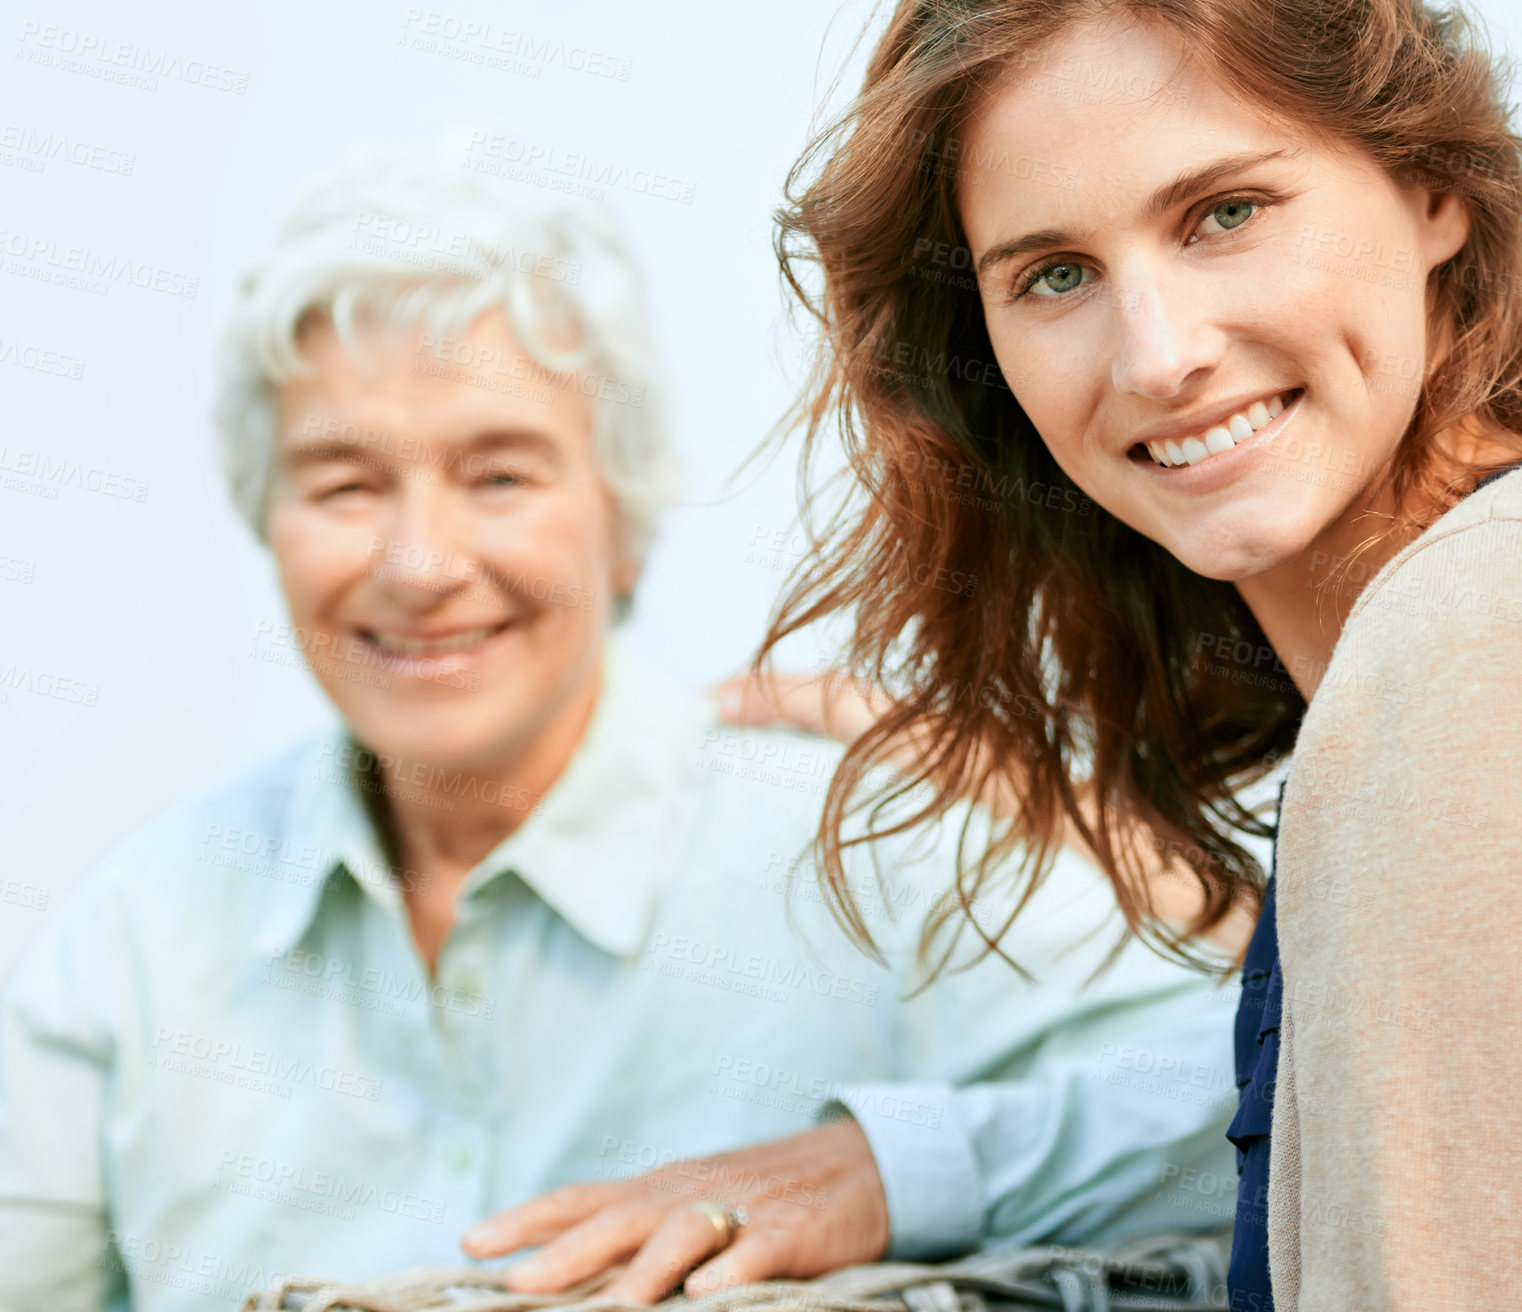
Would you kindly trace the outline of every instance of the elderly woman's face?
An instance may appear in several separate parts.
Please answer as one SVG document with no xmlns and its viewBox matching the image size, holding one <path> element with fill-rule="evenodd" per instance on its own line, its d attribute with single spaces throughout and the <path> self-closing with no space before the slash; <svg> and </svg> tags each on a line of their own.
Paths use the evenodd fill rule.
<svg viewBox="0 0 1522 1312">
<path fill-rule="evenodd" d="M 1459 251 L 1468 221 L 1458 201 L 1398 187 L 1381 171 L 1272 125 L 1189 64 L 1158 28 L 1088 24 L 1061 36 L 1029 67 L 1011 73 L 970 121 L 958 152 L 957 200 L 996 357 L 1015 395 L 1064 471 L 1101 505 L 1205 577 L 1236 581 L 1264 573 L 1327 541 L 1392 454 L 1413 412 L 1427 354 L 1425 292 L 1427 271 Z"/>
<path fill-rule="evenodd" d="M 421 331 L 362 332 L 361 343 L 374 372 L 355 362 L 325 323 L 302 334 L 302 349 L 315 372 L 282 388 L 276 475 L 267 532 L 293 618 L 316 676 L 364 745 L 407 762 L 477 768 L 512 758 L 595 694 L 598 660 L 613 591 L 628 589 L 633 572 L 617 558 L 615 509 L 601 476 L 592 439 L 592 403 L 573 386 L 560 386 L 531 360 L 500 315 L 488 315 L 455 341 L 425 339 Z"/>
</svg>

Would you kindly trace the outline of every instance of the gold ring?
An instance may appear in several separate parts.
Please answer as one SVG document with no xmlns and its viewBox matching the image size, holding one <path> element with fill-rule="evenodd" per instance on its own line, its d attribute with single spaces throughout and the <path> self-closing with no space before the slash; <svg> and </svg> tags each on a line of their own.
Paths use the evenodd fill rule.
<svg viewBox="0 0 1522 1312">
<path fill-rule="evenodd" d="M 709 1201 L 698 1201 L 691 1205 L 692 1209 L 707 1217 L 713 1225 L 718 1235 L 721 1247 L 726 1247 L 732 1242 L 735 1231 L 749 1222 L 748 1213 L 743 1205 L 729 1210 Z"/>
</svg>

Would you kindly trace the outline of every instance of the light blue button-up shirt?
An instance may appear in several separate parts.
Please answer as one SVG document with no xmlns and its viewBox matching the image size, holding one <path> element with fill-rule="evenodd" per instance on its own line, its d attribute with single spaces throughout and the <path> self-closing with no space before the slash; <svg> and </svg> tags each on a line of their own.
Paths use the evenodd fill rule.
<svg viewBox="0 0 1522 1312">
<path fill-rule="evenodd" d="M 1108 887 L 1088 864 L 1068 853 L 1004 942 L 1031 980 L 993 957 L 909 1000 L 914 935 L 951 871 L 956 827 L 881 844 L 882 890 L 858 862 L 856 887 L 888 962 L 876 965 L 844 939 L 800 856 L 811 838 L 839 747 L 799 733 L 729 729 L 699 699 L 670 692 L 612 639 L 596 714 L 563 776 L 458 890 L 457 919 L 430 978 L 411 935 L 399 884 L 368 821 L 341 729 L 205 791 L 149 822 L 86 876 L 43 926 L 0 994 L 0 1306 L 8 1312 L 133 1308 L 165 1312 L 229 1305 L 287 1273 L 355 1280 L 422 1263 L 464 1262 L 457 1239 L 476 1220 L 566 1182 L 614 1178 L 799 1132 L 844 1105 L 865 1128 L 885 1183 L 895 1256 L 937 1256 L 992 1240 L 1073 1242 L 1229 1224 L 1232 990 L 1222 990 L 1133 944 L 1088 988 L 1120 925 Z M 748 1182 L 812 1208 L 827 1202 L 798 1181 Z M 694 1199 L 716 1186 L 695 1172 Z"/>
</svg>

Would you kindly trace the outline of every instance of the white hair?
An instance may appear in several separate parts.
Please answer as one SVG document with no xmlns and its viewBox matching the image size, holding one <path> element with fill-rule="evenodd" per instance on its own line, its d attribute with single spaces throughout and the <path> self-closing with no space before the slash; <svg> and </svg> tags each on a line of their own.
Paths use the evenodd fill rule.
<svg viewBox="0 0 1522 1312">
<path fill-rule="evenodd" d="M 223 339 L 215 411 L 224 468 L 233 501 L 263 542 L 277 436 L 277 391 L 284 382 L 313 372 L 299 351 L 299 333 L 314 313 L 326 314 L 349 354 L 362 361 L 355 325 L 360 312 L 443 335 L 463 333 L 482 313 L 500 310 L 533 359 L 547 370 L 577 379 L 582 393 L 595 397 L 594 439 L 603 476 L 618 509 L 626 556 L 641 564 L 655 533 L 658 516 L 679 495 L 682 471 L 669 437 L 662 394 L 664 378 L 640 276 L 610 210 L 585 201 L 538 209 L 462 171 L 405 170 L 389 167 L 351 175 L 307 195 L 295 206 L 264 261 L 244 279 Z M 545 337 L 576 339 L 574 350 L 551 350 Z"/>
</svg>

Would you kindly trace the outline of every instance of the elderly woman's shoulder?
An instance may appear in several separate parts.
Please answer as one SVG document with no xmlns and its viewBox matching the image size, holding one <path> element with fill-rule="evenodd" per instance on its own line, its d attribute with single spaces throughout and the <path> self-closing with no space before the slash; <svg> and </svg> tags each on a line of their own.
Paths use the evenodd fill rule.
<svg viewBox="0 0 1522 1312">
<path fill-rule="evenodd" d="M 94 897 L 120 890 L 138 901 L 208 890 L 217 871 L 236 870 L 252 859 L 285 851 L 297 836 L 291 831 L 293 801 L 309 798 L 344 748 L 341 734 L 322 730 L 279 749 L 225 769 L 147 817 L 115 843 L 79 879 L 70 897 Z"/>
<path fill-rule="evenodd" d="M 218 960 L 230 943 L 245 942 L 268 901 L 295 887 L 289 880 L 311 876 L 294 868 L 302 850 L 292 846 L 290 800 L 311 791 L 304 778 L 334 740 L 324 733 L 225 772 L 143 820 L 76 878 L 56 883 L 41 926 L 16 961 L 6 987 L 32 991 L 35 996 L 59 994 L 59 980 L 78 979 L 70 991 L 87 990 L 106 979 L 114 993 L 145 974 L 170 982 Z"/>
</svg>

